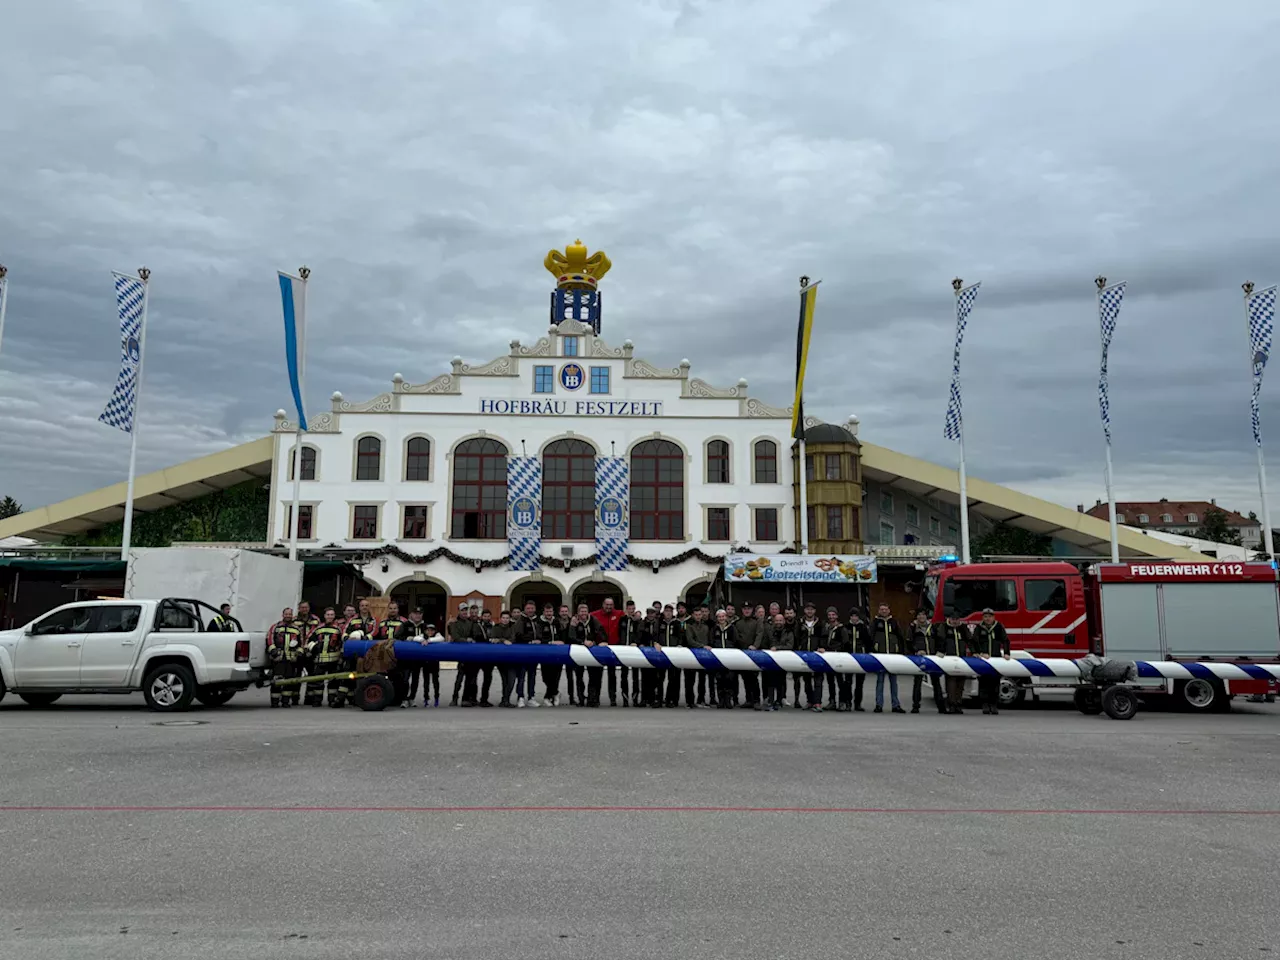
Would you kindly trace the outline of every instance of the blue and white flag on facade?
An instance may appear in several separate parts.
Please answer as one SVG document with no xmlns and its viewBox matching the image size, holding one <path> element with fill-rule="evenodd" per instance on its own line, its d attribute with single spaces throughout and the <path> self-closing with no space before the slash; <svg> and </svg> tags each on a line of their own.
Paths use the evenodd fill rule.
<svg viewBox="0 0 1280 960">
<path fill-rule="evenodd" d="M 629 546 L 629 463 L 624 457 L 598 457 L 595 468 L 595 537 L 597 568 L 602 571 L 625 571 L 628 567 L 627 557 Z"/>
<path fill-rule="evenodd" d="M 137 277 L 113 273 L 117 307 L 121 331 L 121 364 L 115 388 L 98 421 L 128 433 L 133 433 L 142 358 L 141 339 L 147 293 L 147 285 Z"/>
<path fill-rule="evenodd" d="M 982 282 L 978 282 L 960 290 L 956 297 L 956 332 L 953 356 L 953 374 L 950 387 L 949 401 L 945 419 L 944 435 L 947 440 L 960 441 L 962 436 L 962 411 L 960 385 L 960 356 L 962 341 L 967 325 L 967 320 Z"/>
<path fill-rule="evenodd" d="M 531 571 L 540 569 L 542 478 L 542 467 L 539 457 L 509 457 L 507 472 L 508 502 L 507 533 L 510 570 L 515 571 Z"/>
<path fill-rule="evenodd" d="M 1251 294 L 1247 303 L 1247 309 L 1252 356 L 1253 382 L 1251 405 L 1251 423 L 1256 446 L 1261 446 L 1259 396 L 1265 367 L 1271 350 L 1277 292 L 1278 288 L 1274 285 Z"/>
<path fill-rule="evenodd" d="M 305 280 L 278 271 L 284 318 L 286 363 L 300 428 L 305 432 L 308 428 L 303 401 L 305 324 Z"/>
<path fill-rule="evenodd" d="M 1108 359 L 1109 347 L 1115 330 L 1126 286 L 1124 282 L 1102 288 L 1098 299 L 1101 337 L 1101 355 L 1099 385 L 1099 401 L 1101 418 L 1107 443 L 1111 443 L 1109 403 Z"/>
</svg>

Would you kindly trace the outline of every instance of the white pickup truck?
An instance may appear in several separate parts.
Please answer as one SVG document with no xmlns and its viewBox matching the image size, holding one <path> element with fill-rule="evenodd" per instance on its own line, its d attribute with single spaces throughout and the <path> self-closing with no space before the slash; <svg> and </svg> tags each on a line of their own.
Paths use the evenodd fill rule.
<svg viewBox="0 0 1280 960">
<path fill-rule="evenodd" d="M 0 632 L 0 700 L 11 691 L 32 706 L 48 706 L 65 694 L 142 692 L 149 708 L 158 711 L 185 711 L 195 698 L 208 706 L 219 706 L 264 677 L 265 633 L 215 632 L 208 629 L 216 610 L 200 601 L 185 599 L 158 600 L 104 600 L 68 604 L 51 611 L 22 628 Z"/>
</svg>

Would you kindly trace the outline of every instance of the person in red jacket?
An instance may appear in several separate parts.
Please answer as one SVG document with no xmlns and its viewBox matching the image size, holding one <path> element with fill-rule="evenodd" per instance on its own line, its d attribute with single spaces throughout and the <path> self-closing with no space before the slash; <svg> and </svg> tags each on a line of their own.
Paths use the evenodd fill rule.
<svg viewBox="0 0 1280 960">
<path fill-rule="evenodd" d="M 599 625 L 603 636 L 603 642 L 609 645 L 619 644 L 619 632 L 622 613 L 615 608 L 613 598 L 605 598 L 600 609 L 591 614 Z M 591 701 L 598 703 L 601 695 L 600 684 L 600 672 L 597 668 L 594 673 L 589 673 L 590 680 L 588 695 Z M 610 665 L 608 669 L 608 691 L 611 706 L 617 706 L 616 687 L 616 679 L 617 667 Z M 626 680 L 624 673 L 624 693 Z"/>
</svg>

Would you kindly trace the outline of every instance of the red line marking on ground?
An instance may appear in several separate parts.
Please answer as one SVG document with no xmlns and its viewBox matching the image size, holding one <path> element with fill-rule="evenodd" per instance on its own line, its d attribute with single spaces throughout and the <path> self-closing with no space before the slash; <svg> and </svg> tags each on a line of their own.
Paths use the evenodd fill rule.
<svg viewBox="0 0 1280 960">
<path fill-rule="evenodd" d="M 93 813 L 325 813 L 352 814 L 385 813 L 677 813 L 856 815 L 908 815 L 927 816 L 948 815 L 1071 816 L 1228 816 L 1267 817 L 1280 816 L 1280 810 L 1211 809 L 1094 809 L 942 808 L 747 806 L 656 806 L 622 805 L 604 806 L 470 805 L 414 806 L 302 806 L 258 805 L 18 805 L 0 804 L 0 812 Z"/>
</svg>

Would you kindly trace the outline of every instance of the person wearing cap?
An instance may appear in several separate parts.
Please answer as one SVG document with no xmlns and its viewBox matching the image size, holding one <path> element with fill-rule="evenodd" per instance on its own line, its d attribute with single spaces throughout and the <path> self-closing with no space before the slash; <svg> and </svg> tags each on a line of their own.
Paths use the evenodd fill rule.
<svg viewBox="0 0 1280 960">
<path fill-rule="evenodd" d="M 970 631 L 964 622 L 954 612 L 947 615 L 946 622 L 939 640 L 939 655 L 951 657 L 967 657 L 972 655 Z M 962 707 L 966 678 L 948 674 L 945 683 L 947 713 L 963 714 Z"/>
<path fill-rule="evenodd" d="M 973 631 L 971 645 L 975 655 L 984 659 L 1009 657 L 1010 651 L 1007 631 L 995 618 L 993 608 L 984 608 L 982 619 Z M 1000 676 L 994 673 L 979 677 L 978 688 L 984 714 L 998 715 Z"/>
<path fill-rule="evenodd" d="M 823 627 L 817 616 L 815 604 L 811 601 L 804 603 L 804 611 L 796 633 L 796 647 L 797 651 L 816 653 L 823 648 Z M 822 712 L 821 704 L 822 698 L 822 674 L 810 672 L 803 675 L 806 709 L 816 712 Z"/>
<path fill-rule="evenodd" d="M 423 681 L 424 707 L 431 706 L 439 709 L 440 703 L 440 661 L 432 660 L 423 665 Z M 444 642 L 445 638 L 439 634 L 435 622 L 425 622 L 422 642 L 428 644 Z M 434 697 L 431 691 L 434 685 Z"/>
<path fill-rule="evenodd" d="M 878 605 L 877 614 L 870 626 L 871 636 L 869 653 L 895 654 L 905 653 L 905 635 L 899 623 L 892 617 L 889 604 L 882 602 Z M 900 703 L 898 690 L 897 675 L 888 674 L 892 709 L 893 713 L 906 713 Z M 879 713 L 883 712 L 883 695 L 886 673 L 876 672 L 876 704 L 874 712 Z"/>
</svg>

